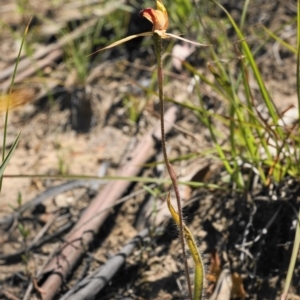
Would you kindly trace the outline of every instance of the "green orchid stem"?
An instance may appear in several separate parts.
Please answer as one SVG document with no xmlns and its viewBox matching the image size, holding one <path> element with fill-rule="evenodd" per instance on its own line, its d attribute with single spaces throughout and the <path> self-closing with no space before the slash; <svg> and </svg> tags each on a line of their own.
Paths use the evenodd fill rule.
<svg viewBox="0 0 300 300">
<path fill-rule="evenodd" d="M 176 199 L 179 218 L 179 230 L 180 242 L 182 247 L 185 272 L 186 277 L 188 286 L 189 299 L 192 300 L 192 292 L 191 283 L 190 279 L 186 253 L 185 248 L 183 221 L 181 202 L 176 175 L 172 166 L 169 161 L 166 148 L 165 136 L 164 121 L 164 105 L 163 82 L 162 57 L 162 39 L 160 35 L 154 32 L 153 37 L 156 55 L 157 59 L 158 73 L 159 99 L 160 103 L 161 132 L 162 148 L 165 163 L 175 192 Z"/>
</svg>

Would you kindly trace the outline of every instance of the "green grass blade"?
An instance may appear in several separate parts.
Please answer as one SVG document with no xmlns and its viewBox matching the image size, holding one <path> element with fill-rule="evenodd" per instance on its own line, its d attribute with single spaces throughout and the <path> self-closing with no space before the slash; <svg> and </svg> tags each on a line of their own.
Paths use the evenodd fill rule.
<svg viewBox="0 0 300 300">
<path fill-rule="evenodd" d="M 231 168 L 230 163 L 227 158 L 221 146 L 218 142 L 218 140 L 215 132 L 216 130 L 213 124 L 210 120 L 209 115 L 207 111 L 204 107 L 203 99 L 199 96 L 201 106 L 201 110 L 198 110 L 198 116 L 206 126 L 209 130 L 211 138 L 217 151 L 219 156 L 223 163 L 228 173 L 231 174 L 233 173 L 233 169 Z M 200 92 L 198 89 L 198 93 L 200 96 Z"/>
<path fill-rule="evenodd" d="M 262 25 L 262 27 L 267 34 L 272 38 L 277 41 L 283 46 L 295 54 L 297 53 L 297 49 L 295 48 L 291 45 L 286 42 L 282 39 L 267 28 L 266 27 Z"/>
<path fill-rule="evenodd" d="M 3 178 L 33 178 L 46 179 L 69 180 L 92 180 L 115 181 L 127 181 L 134 182 L 149 183 L 166 184 L 170 184 L 172 180 L 166 179 L 147 177 L 137 177 L 133 176 L 129 177 L 119 176 L 95 176 L 81 175 L 73 174 L 59 175 L 29 174 L 11 174 L 9 175 L 4 175 Z M 211 189 L 226 190 L 228 189 L 217 184 L 211 184 L 202 182 L 188 181 L 178 181 L 178 185 L 184 185 L 194 187 L 199 187 Z"/>
<path fill-rule="evenodd" d="M 11 82 L 10 87 L 9 95 L 6 108 L 5 120 L 4 127 L 4 133 L 2 151 L 2 160 L 3 162 L 5 158 L 6 138 L 7 132 L 8 116 L 10 100 L 12 89 L 15 79 L 18 66 L 20 60 L 21 54 L 25 41 L 29 28 L 30 22 L 31 24 L 31 18 L 25 29 L 20 47 L 17 57 L 14 70 L 13 73 Z"/>
<path fill-rule="evenodd" d="M 289 266 L 285 283 L 283 292 L 281 298 L 281 300 L 282 300 L 286 299 L 291 282 L 294 271 L 296 261 L 298 254 L 300 242 L 300 210 L 299 210 L 297 218 L 297 224 L 293 248 Z"/>
<path fill-rule="evenodd" d="M 25 29 L 20 47 L 17 57 L 12 77 L 9 91 L 9 95 L 7 101 L 6 111 L 5 115 L 4 128 L 3 140 L 2 149 L 2 165 L 3 165 L 7 157 L 5 157 L 6 141 L 7 131 L 8 121 L 8 117 L 10 101 L 12 90 L 14 83 L 17 71 L 18 65 L 20 60 L 21 54 L 29 28 L 32 18 L 31 18 L 28 23 Z M 0 173 L 0 191 L 1 193 L 2 185 L 2 181 L 3 179 L 2 174 L 4 173 Z"/>
<path fill-rule="evenodd" d="M 0 177 L 3 178 L 2 176 L 3 176 L 4 171 L 7 166 L 7 165 L 9 162 L 14 152 L 19 141 L 20 135 L 20 133 L 19 133 L 10 149 L 8 153 L 4 159 L 1 165 L 0 166 Z"/>
<path fill-rule="evenodd" d="M 246 18 L 246 15 L 247 11 L 250 1 L 251 0 L 246 0 L 244 4 L 241 18 L 240 25 L 241 30 L 243 30 Z"/>
<path fill-rule="evenodd" d="M 300 117 L 300 0 L 298 0 L 297 3 L 297 59 L 296 82 L 297 90 L 298 106 L 298 114 Z M 300 128 L 300 118 L 298 118 L 298 125 Z"/>
</svg>

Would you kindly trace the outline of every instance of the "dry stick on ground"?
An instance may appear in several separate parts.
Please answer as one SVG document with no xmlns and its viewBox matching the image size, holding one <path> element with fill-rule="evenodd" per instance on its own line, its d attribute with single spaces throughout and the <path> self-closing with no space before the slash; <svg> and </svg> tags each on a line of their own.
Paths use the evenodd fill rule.
<svg viewBox="0 0 300 300">
<path fill-rule="evenodd" d="M 58 58 L 62 56 L 63 52 L 61 49 L 56 49 L 52 51 L 46 56 L 46 57 L 34 62 L 32 62 L 32 66 L 30 66 L 26 69 L 25 69 L 21 72 L 20 73 L 18 69 L 18 74 L 14 82 L 15 84 L 23 82 L 24 80 L 34 74 L 39 70 L 41 70 L 46 67 L 53 64 Z M 8 79 L 1 84 L 0 87 L 3 91 L 5 91 L 9 89 L 9 85 L 10 79 Z"/>
<path fill-rule="evenodd" d="M 73 268 L 78 260 L 83 254 L 109 213 L 109 211 L 105 211 L 100 214 L 105 208 L 114 204 L 130 186 L 131 182 L 127 181 L 115 181 L 107 184 L 99 194 L 95 198 L 83 214 L 74 229 L 66 239 L 65 243 L 62 245 L 61 250 L 49 263 L 45 268 L 43 273 L 51 273 L 44 283 L 41 288 L 47 293 L 41 296 L 43 300 L 48 300 L 53 299 L 63 281 Z M 133 158 L 117 171 L 117 176 L 128 177 L 136 176 L 140 173 L 143 165 L 155 154 L 157 142 L 161 141 L 160 132 L 160 126 L 158 123 L 139 143 L 137 147 L 130 156 Z M 171 124 L 176 121 L 177 107 L 173 106 L 166 111 L 165 118 L 168 122 L 165 131 L 169 132 L 172 127 Z"/>
<path fill-rule="evenodd" d="M 109 211 L 111 209 L 116 205 L 120 204 L 130 199 L 135 196 L 139 195 L 146 192 L 145 190 L 138 190 L 138 191 L 131 193 L 131 194 L 124 197 L 123 197 L 116 202 L 115 203 L 115 204 L 110 207 L 106 208 L 105 210 Z M 28 300 L 30 296 L 31 292 L 33 288 L 33 283 L 31 282 L 27 288 L 26 292 L 23 298 L 23 300 Z M 40 269 L 37 274 L 36 277 L 37 279 L 41 275 L 44 268 L 48 263 L 55 255 L 53 253 L 52 256 L 47 258 L 48 259 Z M 75 289 L 76 291 L 76 287 L 82 286 L 82 284 L 83 280 L 86 280 L 87 278 L 81 280 L 68 292 L 72 291 L 71 294 Z"/>
<path fill-rule="evenodd" d="M 0 219 L 0 224 L 8 229 L 5 230 L 8 230 L 19 217 L 26 211 L 30 209 L 32 210 L 37 206 L 42 203 L 50 197 L 54 197 L 65 192 L 79 188 L 90 188 L 93 183 L 97 183 L 104 184 L 104 182 L 99 180 L 92 181 L 90 180 L 76 180 L 68 182 L 59 185 L 48 188 L 48 189 L 35 197 L 23 205 L 11 214 Z M 104 176 L 104 174 L 99 176 Z"/>
<path fill-rule="evenodd" d="M 90 275 L 85 278 L 81 281 L 64 295 L 60 300 L 82 300 L 93 299 L 105 286 L 109 282 L 119 269 L 123 266 L 125 262 L 127 257 L 132 253 L 135 248 L 139 246 L 143 243 L 143 239 L 149 235 L 149 229 L 144 229 L 137 235 L 127 244 L 115 255 L 111 258 L 102 266 Z M 160 230 L 161 231 L 159 227 L 156 231 L 157 234 Z"/>
<path fill-rule="evenodd" d="M 4 289 L 1 291 L 0 297 L 1 295 L 1 294 L 5 296 L 7 299 L 12 300 L 21 300 L 15 296 L 10 292 Z"/>
<path fill-rule="evenodd" d="M 43 63 L 41 67 L 45 67 L 45 63 L 51 64 L 57 58 L 62 55 L 62 48 L 71 42 L 85 33 L 87 29 L 93 26 L 97 23 L 97 19 L 93 19 L 88 21 L 73 31 L 69 34 L 62 37 L 55 43 L 38 50 L 34 53 L 32 57 L 27 57 L 21 60 L 18 66 L 18 75 L 16 76 L 15 83 L 19 82 L 23 80 L 27 77 L 33 74 L 37 71 L 37 67 L 39 67 L 38 62 L 42 61 Z M 0 85 L 0 89 L 5 90 L 9 87 L 8 83 L 12 80 L 8 77 L 12 76 L 12 72 L 14 65 L 7 68 L 1 72 L 0 80 L 7 78 L 9 78 Z M 52 54 L 55 53 L 55 55 Z"/>
<path fill-rule="evenodd" d="M 57 218 L 58 216 L 57 212 L 45 225 L 42 229 L 34 239 L 34 241 L 30 244 L 33 244 L 34 245 L 37 240 L 43 235 L 44 235 L 49 228 Z M 35 274 L 31 274 L 33 275 L 31 279 L 32 279 L 30 283 L 27 288 L 27 289 L 23 298 L 23 300 L 28 298 L 30 293 L 31 293 L 33 286 L 38 292 L 42 290 L 40 290 L 38 284 L 37 285 Z M 30 251 L 30 247 L 29 249 L 28 253 Z"/>
</svg>

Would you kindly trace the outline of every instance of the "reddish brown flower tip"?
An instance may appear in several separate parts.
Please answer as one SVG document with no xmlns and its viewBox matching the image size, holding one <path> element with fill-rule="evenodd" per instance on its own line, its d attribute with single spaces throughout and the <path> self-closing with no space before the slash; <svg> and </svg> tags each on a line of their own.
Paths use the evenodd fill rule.
<svg viewBox="0 0 300 300">
<path fill-rule="evenodd" d="M 157 0 L 156 2 L 157 6 L 157 9 L 155 10 L 151 8 L 147 8 L 139 12 L 142 17 L 144 17 L 150 21 L 153 25 L 152 31 L 161 31 L 165 32 L 169 25 L 168 16 L 167 12 L 161 0 Z"/>
</svg>

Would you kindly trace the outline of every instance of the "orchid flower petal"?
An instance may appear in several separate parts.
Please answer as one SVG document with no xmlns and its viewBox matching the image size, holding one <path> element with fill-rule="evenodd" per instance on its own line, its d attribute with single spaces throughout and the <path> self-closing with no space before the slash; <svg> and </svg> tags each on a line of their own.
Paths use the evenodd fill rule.
<svg viewBox="0 0 300 300">
<path fill-rule="evenodd" d="M 157 10 L 158 10 L 164 13 L 167 12 L 166 9 L 163 4 L 162 0 L 157 0 L 156 2 Z"/>
<path fill-rule="evenodd" d="M 153 32 L 147 32 L 143 33 L 132 35 L 117 41 L 103 48 L 98 50 L 91 54 L 89 56 L 102 51 L 115 47 L 128 41 L 139 37 L 148 36 L 152 36 L 153 34 Z"/>
<path fill-rule="evenodd" d="M 178 39 L 194 45 L 199 46 L 205 46 L 207 47 L 212 45 L 207 44 L 203 44 L 196 42 L 180 37 L 180 36 L 168 33 L 165 33 L 166 36 Z"/>
<path fill-rule="evenodd" d="M 164 6 L 161 0 L 156 0 L 157 9 L 155 10 L 151 8 L 147 8 L 141 11 L 140 14 L 142 16 L 149 20 L 153 25 L 152 31 L 161 30 L 165 30 L 167 29 L 169 24 L 167 11 Z"/>
</svg>

